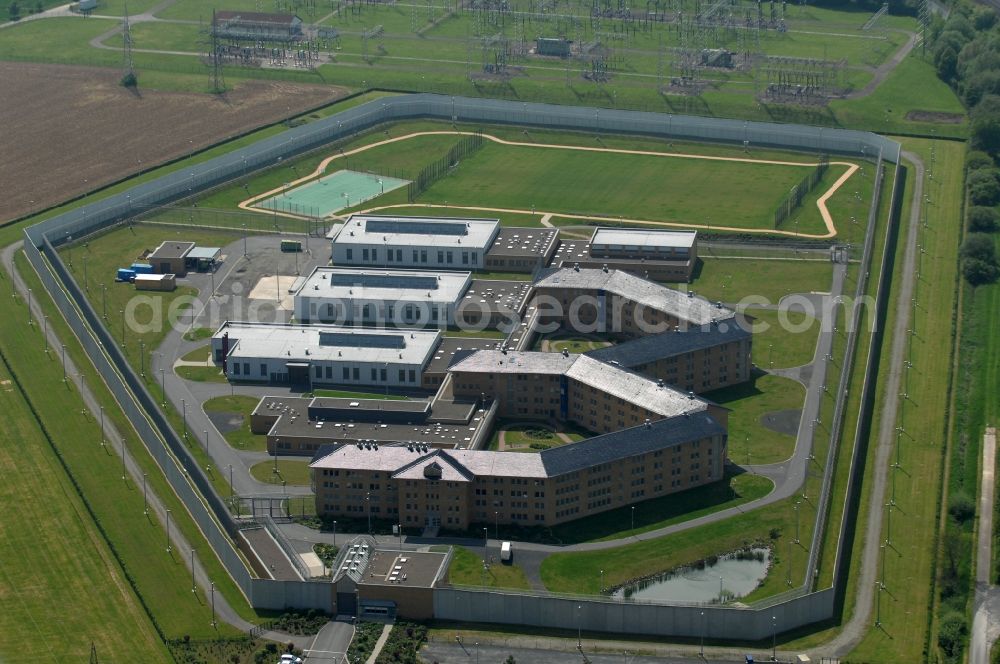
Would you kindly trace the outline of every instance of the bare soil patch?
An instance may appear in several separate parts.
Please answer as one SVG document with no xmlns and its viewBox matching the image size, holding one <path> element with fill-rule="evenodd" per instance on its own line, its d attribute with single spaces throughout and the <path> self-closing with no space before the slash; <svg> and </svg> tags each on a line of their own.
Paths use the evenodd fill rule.
<svg viewBox="0 0 1000 664">
<path fill-rule="evenodd" d="M 223 96 L 142 90 L 136 95 L 118 85 L 119 72 L 109 69 L 45 64 L 0 62 L 0 156 L 0 222 L 55 204 L 138 171 L 184 155 L 194 150 L 344 96 L 344 89 L 276 81 L 256 81 L 243 84 Z"/>
<path fill-rule="evenodd" d="M 905 115 L 906 119 L 911 121 L 952 124 L 957 124 L 961 123 L 965 120 L 965 116 L 961 114 L 931 111 L 911 110 Z"/>
</svg>

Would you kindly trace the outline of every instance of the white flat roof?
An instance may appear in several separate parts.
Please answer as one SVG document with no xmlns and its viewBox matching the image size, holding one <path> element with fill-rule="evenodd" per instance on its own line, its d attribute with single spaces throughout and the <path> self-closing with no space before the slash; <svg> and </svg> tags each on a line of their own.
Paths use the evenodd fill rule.
<svg viewBox="0 0 1000 664">
<path fill-rule="evenodd" d="M 398 270 L 326 267 L 317 267 L 294 294 L 299 297 L 328 298 L 342 300 L 356 300 L 455 304 L 464 296 L 471 282 L 471 272 L 434 272 L 415 270 Z"/>
<path fill-rule="evenodd" d="M 654 230 L 598 227 L 591 238 L 591 244 L 618 246 L 658 247 L 683 248 L 691 248 L 695 243 L 697 232 Z"/>
<path fill-rule="evenodd" d="M 322 361 L 341 361 L 355 363 L 378 363 L 423 365 L 431 359 L 441 333 L 437 330 L 422 330 L 404 331 L 328 325 L 292 325 L 257 323 L 226 322 L 213 336 L 213 340 L 220 339 L 227 331 L 232 341 L 229 357 L 234 359 L 271 358 L 297 362 Z"/>
<path fill-rule="evenodd" d="M 492 243 L 499 231 L 499 220 L 491 219 L 381 216 L 371 215 L 352 215 L 333 239 L 333 244 L 349 244 L 407 246 L 422 246 L 487 249 Z"/>
</svg>

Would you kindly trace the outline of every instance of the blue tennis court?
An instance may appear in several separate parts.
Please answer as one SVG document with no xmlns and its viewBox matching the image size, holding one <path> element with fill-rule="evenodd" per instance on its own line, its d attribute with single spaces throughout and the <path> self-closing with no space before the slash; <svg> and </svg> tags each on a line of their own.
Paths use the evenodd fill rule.
<svg viewBox="0 0 1000 664">
<path fill-rule="evenodd" d="M 406 186 L 410 181 L 390 177 L 348 170 L 341 170 L 256 203 L 255 207 L 317 218 L 334 214 L 341 210 L 375 198 L 384 193 Z"/>
</svg>

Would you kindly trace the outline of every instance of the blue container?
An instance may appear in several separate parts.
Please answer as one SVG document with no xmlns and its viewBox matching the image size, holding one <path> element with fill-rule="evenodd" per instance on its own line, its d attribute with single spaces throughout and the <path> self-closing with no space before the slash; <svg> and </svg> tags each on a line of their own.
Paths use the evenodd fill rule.
<svg viewBox="0 0 1000 664">
<path fill-rule="evenodd" d="M 154 273 L 152 264 L 142 263 L 134 263 L 128 268 L 136 274 L 150 274 Z"/>
<path fill-rule="evenodd" d="M 117 275 L 116 280 L 120 282 L 129 282 L 134 281 L 136 273 L 134 270 L 130 269 L 122 268 L 117 269 Z"/>
</svg>

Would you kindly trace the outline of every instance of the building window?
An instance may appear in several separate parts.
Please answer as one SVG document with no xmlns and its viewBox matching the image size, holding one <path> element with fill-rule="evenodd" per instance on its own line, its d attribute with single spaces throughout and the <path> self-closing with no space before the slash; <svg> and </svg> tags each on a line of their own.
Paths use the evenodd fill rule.
<svg viewBox="0 0 1000 664">
<path fill-rule="evenodd" d="M 350 261 L 353 260 L 353 249 L 351 248 L 347 248 L 346 251 L 346 260 Z"/>
<path fill-rule="evenodd" d="M 469 262 L 469 254 L 467 251 L 463 251 L 462 254 L 462 264 L 466 266 Z"/>
<path fill-rule="evenodd" d="M 353 370 L 353 378 L 355 381 L 360 380 L 360 371 L 358 367 L 354 367 Z"/>
<path fill-rule="evenodd" d="M 402 256 L 403 250 L 401 249 L 397 249 L 396 252 L 396 258 L 397 262 L 402 262 L 403 260 Z"/>
<path fill-rule="evenodd" d="M 446 254 L 447 263 L 452 265 L 453 261 L 453 252 L 449 250 Z"/>
<path fill-rule="evenodd" d="M 423 263 L 427 263 L 427 251 L 425 250 L 421 250 L 420 253 L 420 262 Z"/>
<path fill-rule="evenodd" d="M 369 260 L 369 249 L 365 248 L 364 248 L 362 254 L 364 262 Z"/>
<path fill-rule="evenodd" d="M 372 256 L 372 261 L 377 263 L 378 259 L 378 255 L 377 250 L 376 248 L 372 248 L 371 252 Z"/>
<path fill-rule="evenodd" d="M 380 378 L 381 382 L 387 382 L 387 369 L 383 367 L 380 371 Z"/>
<path fill-rule="evenodd" d="M 247 376 L 251 375 L 250 374 L 250 363 L 246 361 L 243 365 L 244 373 Z"/>
<path fill-rule="evenodd" d="M 410 369 L 412 370 L 409 370 L 409 382 L 414 383 L 412 382 L 416 382 L 415 374 L 415 370 Z"/>
<path fill-rule="evenodd" d="M 240 375 L 241 373 L 241 367 L 240 363 L 233 363 L 233 374 L 236 375 Z"/>
<path fill-rule="evenodd" d="M 405 373 L 406 373 L 404 369 L 400 369 L 398 372 L 398 380 L 401 384 L 402 383 L 406 381 L 405 377 Z"/>
<path fill-rule="evenodd" d="M 444 252 L 440 249 L 437 253 L 437 262 L 440 264 L 444 263 Z"/>
<path fill-rule="evenodd" d="M 349 380 L 350 376 L 350 368 L 348 367 L 343 367 L 342 372 L 342 377 L 344 381 Z"/>
<path fill-rule="evenodd" d="M 418 262 L 418 252 L 415 248 L 412 252 L 412 262 L 414 263 Z"/>
<path fill-rule="evenodd" d="M 325 378 L 329 380 L 332 380 L 332 366 L 328 365 L 325 369 Z"/>
<path fill-rule="evenodd" d="M 377 371 L 374 367 L 370 369 L 371 381 L 374 382 L 377 380 Z"/>
<path fill-rule="evenodd" d="M 261 363 L 260 366 L 260 372 L 261 376 L 266 376 L 267 374 L 267 367 L 266 363 Z"/>
</svg>

